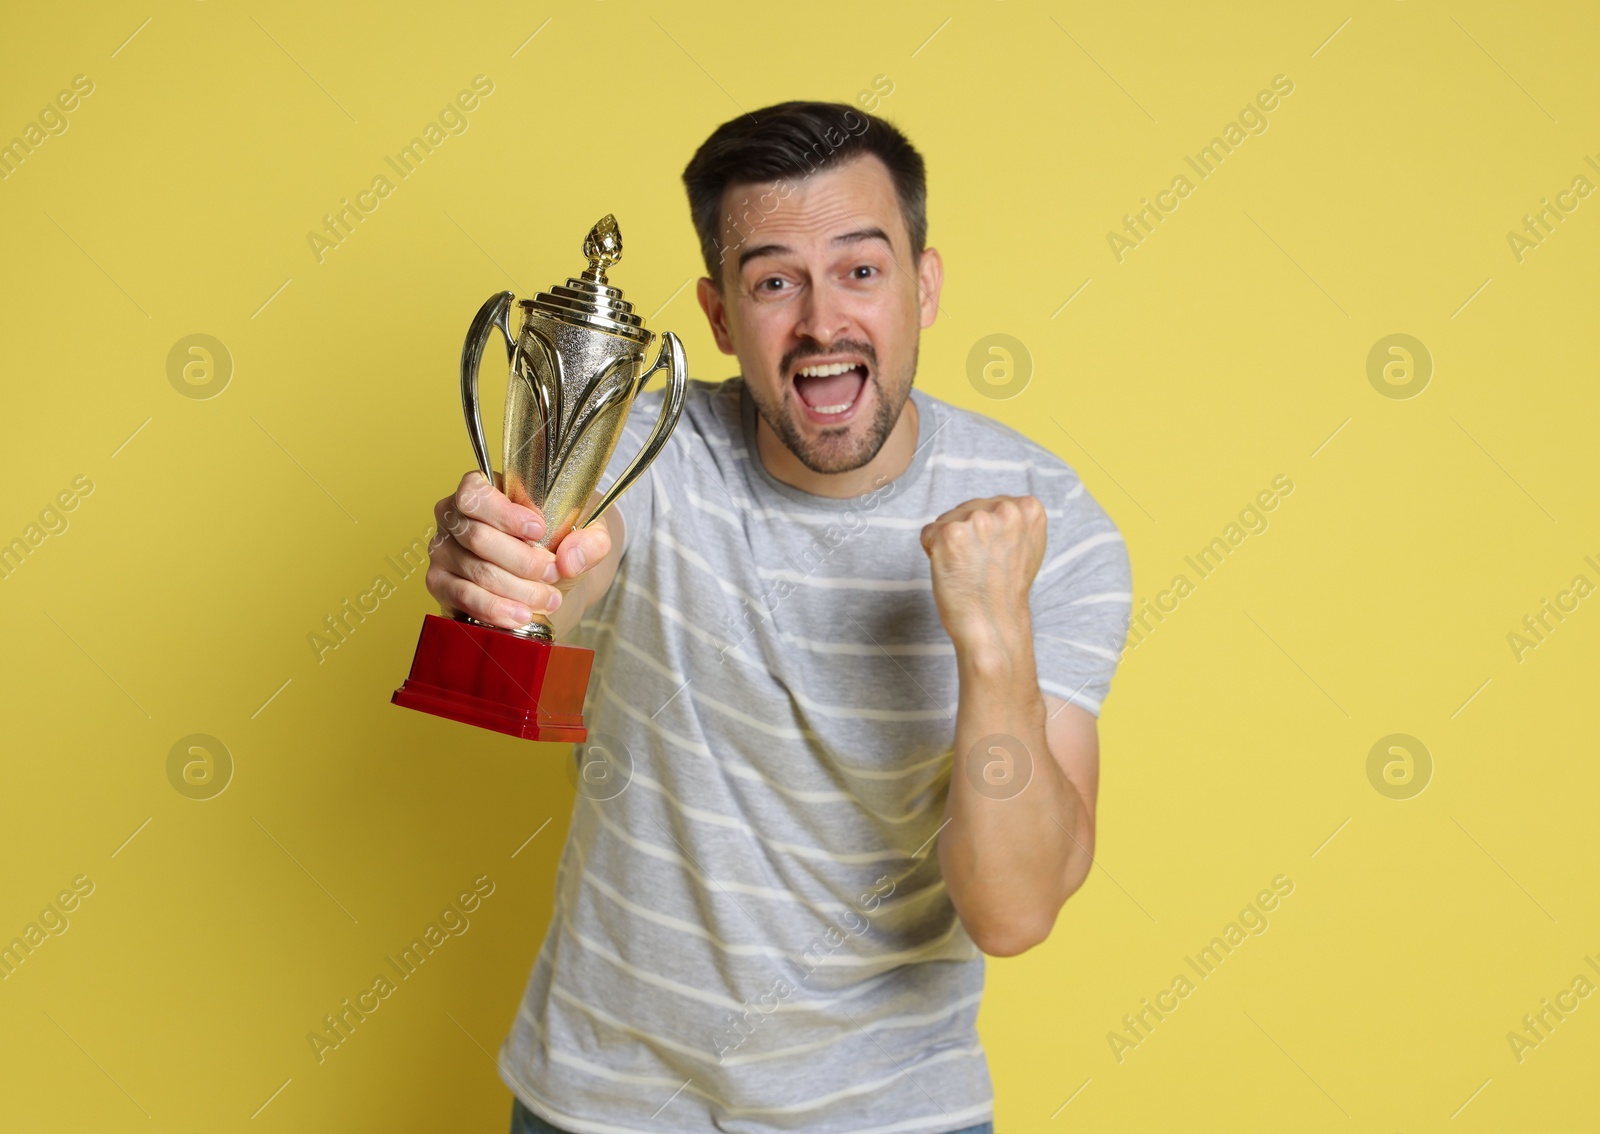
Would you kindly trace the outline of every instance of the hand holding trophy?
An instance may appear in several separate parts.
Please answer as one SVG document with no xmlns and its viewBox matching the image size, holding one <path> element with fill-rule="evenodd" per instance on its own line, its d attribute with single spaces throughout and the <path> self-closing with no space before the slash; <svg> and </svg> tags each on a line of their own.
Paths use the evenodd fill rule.
<svg viewBox="0 0 1600 1134">
<path fill-rule="evenodd" d="M 504 492 L 511 501 L 538 509 L 547 523 L 539 544 L 553 550 L 570 531 L 593 522 L 644 472 L 666 441 L 682 412 L 687 376 L 683 346 L 675 334 L 666 331 L 654 362 L 645 366 L 645 351 L 654 336 L 605 276 L 622 255 L 621 235 L 613 216 L 607 214 L 589 233 L 582 249 L 590 264 L 580 277 L 519 302 L 507 291 L 485 301 L 469 327 L 461 358 L 461 394 L 467 429 L 479 468 L 492 485 L 495 481 L 479 410 L 478 375 L 484 351 L 496 328 L 505 336 L 510 369 L 503 428 Z M 538 615 L 526 626 L 506 631 L 459 615 L 456 619 L 427 615 L 408 678 L 393 695 L 392 703 L 528 739 L 577 742 L 587 738 L 581 712 L 594 652 L 556 642 L 549 621 Z M 668 387 L 659 417 L 638 455 L 586 515 L 634 401 L 656 370 L 668 371 Z"/>
</svg>

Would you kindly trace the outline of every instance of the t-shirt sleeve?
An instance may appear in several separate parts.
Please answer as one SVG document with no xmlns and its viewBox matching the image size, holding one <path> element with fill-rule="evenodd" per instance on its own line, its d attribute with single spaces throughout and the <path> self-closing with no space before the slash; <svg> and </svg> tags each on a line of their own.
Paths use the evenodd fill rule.
<svg viewBox="0 0 1600 1134">
<path fill-rule="evenodd" d="M 665 390 L 658 389 L 642 393 L 635 401 L 624 424 L 622 434 L 602 476 L 598 489 L 603 495 L 630 466 L 650 435 L 660 412 Z M 659 453 L 649 469 L 618 497 L 610 508 L 623 514 L 625 542 L 618 554 L 625 556 L 629 548 L 641 546 L 654 520 L 657 488 L 657 466 L 669 460 L 670 442 Z"/>
<path fill-rule="evenodd" d="M 1050 478 L 1062 483 L 1055 493 L 1039 493 L 1050 512 L 1046 554 L 1029 596 L 1040 690 L 1098 716 L 1119 661 L 1127 635 L 1131 603 L 1131 570 L 1125 542 L 1114 522 L 1071 470 L 1061 465 L 1063 476 Z"/>
</svg>

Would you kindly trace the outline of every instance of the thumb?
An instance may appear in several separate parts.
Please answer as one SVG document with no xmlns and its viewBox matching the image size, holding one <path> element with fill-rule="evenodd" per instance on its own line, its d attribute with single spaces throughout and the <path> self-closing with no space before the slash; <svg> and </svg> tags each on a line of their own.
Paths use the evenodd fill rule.
<svg viewBox="0 0 1600 1134">
<path fill-rule="evenodd" d="M 575 529 L 563 538 L 556 550 L 556 566 L 563 579 L 571 579 L 594 567 L 610 553 L 612 542 L 608 528 L 603 519 L 590 527 Z"/>
</svg>

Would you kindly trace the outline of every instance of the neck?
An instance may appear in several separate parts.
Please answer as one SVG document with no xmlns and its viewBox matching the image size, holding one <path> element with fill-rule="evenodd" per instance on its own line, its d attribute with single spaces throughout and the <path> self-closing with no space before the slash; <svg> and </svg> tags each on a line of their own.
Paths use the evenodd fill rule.
<svg viewBox="0 0 1600 1134">
<path fill-rule="evenodd" d="M 756 421 L 758 455 L 768 473 L 782 483 L 816 496 L 839 499 L 848 499 L 864 495 L 906 472 L 916 451 L 919 428 L 918 410 L 914 401 L 909 395 L 886 441 L 870 462 L 856 469 L 839 473 L 818 473 L 805 466 L 782 442 L 758 413 Z"/>
</svg>

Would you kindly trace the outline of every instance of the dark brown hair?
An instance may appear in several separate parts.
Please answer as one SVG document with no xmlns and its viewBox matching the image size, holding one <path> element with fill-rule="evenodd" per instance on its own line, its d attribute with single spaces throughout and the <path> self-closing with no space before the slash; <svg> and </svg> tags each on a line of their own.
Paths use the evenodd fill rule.
<svg viewBox="0 0 1600 1134">
<path fill-rule="evenodd" d="M 723 194 L 729 185 L 783 181 L 816 173 L 820 168 L 865 154 L 877 156 L 889 170 L 909 236 L 913 259 L 924 250 L 927 230 L 925 165 L 921 155 L 898 129 L 886 121 L 847 104 L 811 101 L 788 101 L 725 122 L 699 147 L 683 173 L 692 217 L 710 278 L 721 288 L 720 265 L 727 251 L 721 244 Z"/>
</svg>

